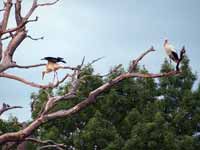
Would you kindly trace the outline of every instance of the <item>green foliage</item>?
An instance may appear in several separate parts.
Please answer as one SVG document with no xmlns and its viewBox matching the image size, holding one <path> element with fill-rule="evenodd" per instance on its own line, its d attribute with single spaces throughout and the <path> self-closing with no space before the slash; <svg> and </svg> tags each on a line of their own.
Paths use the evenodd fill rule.
<svg viewBox="0 0 200 150">
<path fill-rule="evenodd" d="M 10 116 L 8 120 L 9 121 L 1 120 L 0 118 L 0 134 L 2 134 L 8 132 L 14 132 L 19 130 L 21 126 L 19 123 L 17 118 L 12 116 Z"/>
<path fill-rule="evenodd" d="M 0 135 L 4 134 L 5 133 L 12 132 L 16 132 L 21 129 L 21 127 L 20 123 L 19 123 L 17 118 L 12 116 L 9 116 L 8 120 L 4 120 L 0 119 Z M 0 145 L 0 149 L 4 149 L 1 147 L 4 145 Z"/>
<path fill-rule="evenodd" d="M 97 148 L 98 149 L 105 149 L 103 148 L 109 149 L 105 147 L 107 146 L 111 148 L 115 148 L 118 147 L 115 145 L 120 145 L 118 141 L 122 141 L 117 133 L 117 131 L 115 128 L 112 124 L 112 123 L 104 119 L 102 119 L 102 116 L 100 112 L 96 111 L 95 115 L 89 121 L 86 125 L 84 129 L 78 134 L 76 139 L 75 142 L 75 147 L 77 147 L 79 149 L 85 149 L 85 150 Z M 120 147 L 116 148 L 119 149 L 120 149 Z"/>
</svg>

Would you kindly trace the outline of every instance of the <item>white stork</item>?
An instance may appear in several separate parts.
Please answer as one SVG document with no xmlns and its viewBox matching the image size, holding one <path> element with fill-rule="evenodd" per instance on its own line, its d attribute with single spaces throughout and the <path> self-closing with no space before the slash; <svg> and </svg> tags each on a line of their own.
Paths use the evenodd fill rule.
<svg viewBox="0 0 200 150">
<path fill-rule="evenodd" d="M 166 53 L 169 57 L 171 59 L 175 62 L 178 63 L 179 60 L 178 55 L 175 51 L 175 48 L 170 44 L 169 44 L 168 40 L 165 40 L 164 44 L 164 48 L 166 52 Z"/>
<path fill-rule="evenodd" d="M 43 80 L 46 73 L 54 72 L 54 75 L 53 82 L 55 78 L 55 75 L 57 75 L 57 80 L 58 78 L 58 76 L 56 71 L 61 68 L 65 68 L 64 67 L 56 63 L 60 62 L 65 63 L 66 63 L 63 58 L 59 57 L 45 57 L 40 60 L 47 60 L 48 62 L 45 69 L 42 73 L 42 78 Z"/>
</svg>

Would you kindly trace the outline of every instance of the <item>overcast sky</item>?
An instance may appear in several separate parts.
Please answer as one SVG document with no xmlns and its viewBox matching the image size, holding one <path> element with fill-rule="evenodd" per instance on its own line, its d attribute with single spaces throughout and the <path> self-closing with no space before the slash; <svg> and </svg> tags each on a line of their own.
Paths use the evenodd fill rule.
<svg viewBox="0 0 200 150">
<path fill-rule="evenodd" d="M 45 56 L 60 56 L 65 58 L 68 64 L 74 66 L 80 63 L 81 60 L 85 55 L 88 62 L 99 57 L 104 56 L 106 57 L 94 65 L 96 72 L 105 73 L 113 66 L 122 63 L 126 68 L 131 59 L 136 57 L 153 45 L 157 51 L 147 56 L 142 62 L 150 71 L 155 73 L 159 72 L 160 66 L 166 56 L 162 46 L 165 38 L 168 38 L 171 43 L 179 50 L 184 45 L 186 46 L 187 54 L 191 60 L 191 64 L 193 71 L 200 72 L 199 60 L 200 54 L 200 29 L 199 31 L 200 23 L 200 0 L 60 0 L 60 2 L 53 6 L 40 8 L 37 9 L 32 17 L 39 16 L 39 21 L 28 25 L 29 35 L 36 37 L 44 36 L 46 39 L 39 41 L 34 41 L 27 39 L 20 45 L 15 54 L 14 58 L 18 64 L 24 65 L 41 63 L 41 58 Z M 5 102 L 11 105 L 20 105 L 24 107 L 23 109 L 18 109 L 4 113 L 3 118 L 7 118 L 11 114 L 18 117 L 20 121 L 30 120 L 30 94 L 39 90 L 15 81 L 6 79 L 0 79 L 0 103 Z M 14 73 L 31 81 L 42 83 L 47 83 L 51 81 L 52 75 L 48 75 L 44 81 L 41 80 L 41 72 L 43 67 L 26 70 L 21 70 L 17 69 L 9 70 L 10 73 Z M 32 0 L 23 0 L 23 13 L 27 12 Z M 59 77 L 62 77 L 66 71 L 59 71 Z M 11 19 L 9 27 L 13 26 L 13 22 Z M 44 2 L 48 0 L 37 0 L 40 2 Z M 0 9 L 4 5 L 0 3 Z"/>
</svg>

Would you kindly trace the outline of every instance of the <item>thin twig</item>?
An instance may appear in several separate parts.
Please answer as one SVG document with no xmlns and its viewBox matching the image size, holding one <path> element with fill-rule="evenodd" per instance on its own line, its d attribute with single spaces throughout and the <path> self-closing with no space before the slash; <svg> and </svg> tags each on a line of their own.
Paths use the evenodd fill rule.
<svg viewBox="0 0 200 150">
<path fill-rule="evenodd" d="M 47 6 L 56 4 L 59 0 L 56 0 L 56 1 L 49 3 L 37 4 L 37 6 Z"/>
<path fill-rule="evenodd" d="M 27 23 L 32 22 L 36 22 L 38 19 L 37 15 L 36 18 L 32 20 L 28 20 L 24 21 L 16 27 L 14 28 L 8 29 L 2 32 L 1 31 L 1 35 L 12 32 L 14 32 L 24 27 Z"/>
<path fill-rule="evenodd" d="M 100 58 L 95 59 L 90 63 L 85 66 L 88 67 L 100 60 L 106 57 L 104 56 L 102 57 L 98 57 Z"/>
<path fill-rule="evenodd" d="M 0 9 L 0 12 L 5 11 L 5 9 Z"/>
<path fill-rule="evenodd" d="M 32 36 L 28 35 L 25 37 L 32 39 L 30 40 L 35 40 L 35 41 L 39 40 L 43 40 L 45 38 L 43 36 L 38 38 L 33 38 Z"/>
<path fill-rule="evenodd" d="M 11 38 L 13 36 L 9 35 L 8 36 L 1 38 L 1 40 L 5 40 Z"/>
<path fill-rule="evenodd" d="M 143 59 L 143 57 L 149 53 L 150 52 L 156 51 L 155 50 L 153 47 L 153 45 L 150 49 L 145 52 L 139 57 L 135 60 L 133 60 L 131 66 L 130 64 L 129 72 L 133 72 L 136 68 L 138 63 L 139 63 L 139 61 Z"/>
</svg>

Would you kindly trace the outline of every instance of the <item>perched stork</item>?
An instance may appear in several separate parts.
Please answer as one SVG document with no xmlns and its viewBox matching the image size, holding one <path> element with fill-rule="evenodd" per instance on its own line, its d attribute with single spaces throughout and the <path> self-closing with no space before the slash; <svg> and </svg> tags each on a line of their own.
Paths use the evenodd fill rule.
<svg viewBox="0 0 200 150">
<path fill-rule="evenodd" d="M 175 51 L 175 48 L 171 45 L 169 44 L 168 40 L 165 40 L 164 44 L 164 48 L 166 52 L 166 53 L 169 57 L 171 59 L 175 62 L 178 63 L 179 61 L 178 55 Z"/>
<path fill-rule="evenodd" d="M 46 73 L 54 72 L 54 76 L 53 80 L 54 82 L 55 77 L 57 74 L 57 72 L 56 71 L 61 68 L 62 68 L 64 67 L 58 64 L 59 62 L 66 63 L 63 58 L 59 57 L 45 57 L 40 60 L 47 60 L 48 62 L 45 69 L 42 73 L 42 78 L 43 80 Z M 58 76 L 57 77 L 58 79 Z"/>
</svg>

